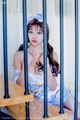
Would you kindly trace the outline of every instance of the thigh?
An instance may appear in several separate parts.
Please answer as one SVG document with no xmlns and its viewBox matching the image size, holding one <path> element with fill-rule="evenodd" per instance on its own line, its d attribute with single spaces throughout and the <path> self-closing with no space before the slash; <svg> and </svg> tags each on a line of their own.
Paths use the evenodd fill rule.
<svg viewBox="0 0 80 120">
<path fill-rule="evenodd" d="M 74 113 L 70 110 L 66 108 L 64 108 L 64 112 L 68 114 L 68 118 L 64 120 L 74 120 Z M 57 110 L 60 110 L 60 106 L 55 106 L 59 109 Z"/>
<path fill-rule="evenodd" d="M 64 110 L 68 115 L 68 119 L 65 120 L 74 120 L 74 114 L 71 110 L 64 108 Z"/>
</svg>

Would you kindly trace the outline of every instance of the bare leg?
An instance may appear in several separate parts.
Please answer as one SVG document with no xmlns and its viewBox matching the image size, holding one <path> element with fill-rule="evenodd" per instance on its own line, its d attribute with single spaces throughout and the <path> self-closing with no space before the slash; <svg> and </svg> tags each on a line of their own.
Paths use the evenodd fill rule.
<svg viewBox="0 0 80 120">
<path fill-rule="evenodd" d="M 71 98 L 64 103 L 64 107 L 69 110 L 71 110 L 74 114 L 74 97 L 72 95 Z M 78 119 L 80 119 L 80 103 L 78 103 Z"/>
<path fill-rule="evenodd" d="M 64 120 L 74 120 L 74 113 L 70 110 L 66 108 L 64 108 L 64 112 L 68 114 L 68 118 Z M 60 106 L 57 106 L 59 110 L 60 110 Z"/>
<path fill-rule="evenodd" d="M 78 116 L 79 120 L 80 120 L 80 103 L 78 103 Z"/>
<path fill-rule="evenodd" d="M 71 95 L 70 99 L 67 100 L 64 104 L 64 106 L 65 108 L 70 110 L 74 112 L 74 97 L 72 96 Z"/>
<path fill-rule="evenodd" d="M 74 113 L 72 111 L 65 108 L 64 107 L 64 111 L 68 114 L 68 118 L 65 120 L 74 120 Z"/>
</svg>

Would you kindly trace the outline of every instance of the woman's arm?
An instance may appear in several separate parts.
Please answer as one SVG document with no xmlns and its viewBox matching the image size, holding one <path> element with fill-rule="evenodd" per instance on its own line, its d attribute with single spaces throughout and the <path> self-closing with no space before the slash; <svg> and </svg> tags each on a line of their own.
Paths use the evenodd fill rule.
<svg viewBox="0 0 80 120">
<path fill-rule="evenodd" d="M 13 60 L 14 70 L 20 70 L 20 73 L 18 78 L 16 82 L 16 83 L 22 87 L 24 87 L 24 65 L 23 56 L 23 52 L 21 51 L 19 51 L 15 53 L 14 56 Z M 33 63 L 33 57 L 29 52 L 28 54 L 28 67 L 29 69 L 29 65 L 32 61 Z"/>
<path fill-rule="evenodd" d="M 48 85 L 53 92 L 56 88 L 57 86 L 57 83 L 51 71 L 50 65 L 49 64 L 49 60 L 47 58 L 47 63 L 48 75 Z M 41 54 L 39 58 L 39 60 L 43 65 L 43 54 Z"/>
<path fill-rule="evenodd" d="M 13 58 L 13 62 L 14 70 L 21 70 L 21 66 L 23 59 L 23 53 L 21 51 L 17 51 L 14 55 Z"/>
<path fill-rule="evenodd" d="M 16 83 L 22 87 L 24 88 L 24 64 L 22 64 L 22 68 L 20 72 L 20 74 Z"/>
<path fill-rule="evenodd" d="M 49 63 L 49 59 L 47 64 L 48 72 L 48 85 L 52 91 L 56 90 L 57 86 L 58 86 L 56 80 L 51 71 L 51 69 Z"/>
<path fill-rule="evenodd" d="M 15 82 L 16 80 L 16 84 L 21 85 L 19 86 L 23 86 L 23 81 L 22 83 L 23 79 L 19 76 L 22 76 L 20 75 L 22 70 L 23 56 L 23 52 L 22 51 L 18 51 L 14 54 L 13 61 L 14 71 L 15 75 L 14 73 L 14 80 L 16 78 Z M 17 73 L 17 78 L 16 75 L 16 71 L 20 71 Z"/>
</svg>

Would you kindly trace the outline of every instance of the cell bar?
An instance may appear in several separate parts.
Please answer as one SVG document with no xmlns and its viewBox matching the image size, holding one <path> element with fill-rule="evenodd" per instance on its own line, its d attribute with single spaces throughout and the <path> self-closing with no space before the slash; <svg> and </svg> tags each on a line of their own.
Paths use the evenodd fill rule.
<svg viewBox="0 0 80 120">
<path fill-rule="evenodd" d="M 46 118 L 48 118 L 48 106 L 47 93 L 47 25 L 46 27 L 47 23 L 46 25 L 47 21 L 46 6 L 46 0 L 43 0 L 43 45 L 44 59 L 44 113 L 43 117 Z"/>
<path fill-rule="evenodd" d="M 79 64 L 78 60 L 78 56 L 79 54 L 78 53 L 79 49 L 78 51 L 79 48 L 78 43 L 79 45 L 78 40 L 78 0 L 75 0 L 75 96 L 74 109 L 74 120 L 78 120 L 78 62 Z"/>
<path fill-rule="evenodd" d="M 25 65 L 24 69 L 24 73 L 25 83 L 24 81 L 25 89 L 25 93 L 23 94 L 28 95 L 29 94 L 29 90 L 28 79 L 28 53 L 27 48 L 28 44 L 27 33 L 27 11 L 26 0 L 24 0 L 22 1 L 23 9 L 23 36 L 24 50 L 24 67 Z M 26 120 L 30 120 L 29 109 L 29 102 L 27 102 L 25 106 L 26 108 Z"/>
<path fill-rule="evenodd" d="M 63 108 L 64 104 L 63 106 L 64 98 L 64 38 L 63 25 L 63 0 L 60 0 L 60 109 L 59 113 L 62 114 L 64 113 L 64 106 Z"/>
<path fill-rule="evenodd" d="M 8 59 L 7 55 L 8 57 L 7 52 L 7 0 L 3 0 L 2 4 L 3 2 L 3 49 L 4 63 L 4 89 L 5 93 L 4 98 L 9 98 L 10 97 L 9 94 L 8 81 Z"/>
</svg>

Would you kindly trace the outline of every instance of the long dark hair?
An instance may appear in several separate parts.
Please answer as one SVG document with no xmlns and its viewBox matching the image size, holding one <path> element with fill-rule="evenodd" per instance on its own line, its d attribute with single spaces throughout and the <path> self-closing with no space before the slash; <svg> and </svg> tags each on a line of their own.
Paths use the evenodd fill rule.
<svg viewBox="0 0 80 120">
<path fill-rule="evenodd" d="M 49 59 L 49 62 L 52 68 L 52 72 L 54 76 L 57 76 L 59 72 L 59 64 L 53 57 L 54 51 L 53 47 L 49 44 L 48 39 L 49 41 L 49 28 L 47 23 L 47 46 L 48 54 L 47 55 Z M 43 32 L 43 23 L 38 21 L 37 19 L 34 19 L 30 22 L 29 23 L 27 26 L 27 33 L 31 27 L 31 26 L 35 25 L 39 26 L 42 30 Z M 43 70 L 44 68 L 44 66 L 39 62 L 38 64 L 39 70 Z M 23 51 L 24 47 L 23 48 L 23 44 L 21 44 L 18 50 L 19 51 Z M 28 41 L 29 43 L 29 38 Z"/>
</svg>

